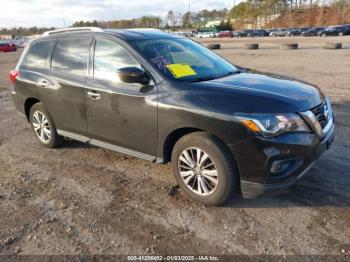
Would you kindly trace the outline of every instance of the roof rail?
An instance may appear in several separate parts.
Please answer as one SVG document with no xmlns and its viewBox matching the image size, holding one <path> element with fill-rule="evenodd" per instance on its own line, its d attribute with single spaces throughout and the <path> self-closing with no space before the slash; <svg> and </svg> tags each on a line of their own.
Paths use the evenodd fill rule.
<svg viewBox="0 0 350 262">
<path fill-rule="evenodd" d="M 149 30 L 153 31 L 152 30 L 156 31 L 160 31 L 160 29 L 154 28 L 129 28 L 126 30 L 131 30 L 131 31 L 135 30 L 136 31 L 140 31 L 145 30 L 145 31 Z"/>
<path fill-rule="evenodd" d="M 63 33 L 68 32 L 79 32 L 84 31 L 101 32 L 105 31 L 101 28 L 97 27 L 73 27 L 71 28 L 64 28 L 55 30 L 47 31 L 42 34 L 42 36 L 46 36 Z"/>
</svg>

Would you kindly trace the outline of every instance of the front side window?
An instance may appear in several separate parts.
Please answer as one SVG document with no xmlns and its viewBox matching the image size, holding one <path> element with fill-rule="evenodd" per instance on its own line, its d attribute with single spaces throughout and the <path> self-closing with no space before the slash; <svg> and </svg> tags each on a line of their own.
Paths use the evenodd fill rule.
<svg viewBox="0 0 350 262">
<path fill-rule="evenodd" d="M 51 68 L 54 70 L 60 71 L 82 76 L 86 75 L 87 61 L 89 53 L 90 43 L 90 38 L 84 39 L 76 39 L 62 40 L 58 42 L 55 49 L 52 57 L 52 61 Z"/>
<path fill-rule="evenodd" d="M 124 67 L 136 67 L 141 68 L 141 66 L 123 47 L 116 43 L 110 40 L 106 39 L 97 39 L 96 41 L 94 59 L 94 77 L 96 78 L 115 81 L 119 81 L 117 74 L 117 70 Z"/>
<path fill-rule="evenodd" d="M 48 67 L 47 66 L 47 58 L 55 43 L 56 42 L 50 41 L 45 41 L 43 42 L 39 42 L 35 43 L 31 46 L 23 60 L 22 65 L 27 67 L 30 68 L 40 69 Z"/>
<path fill-rule="evenodd" d="M 131 45 L 147 60 L 151 62 L 162 74 L 178 81 L 186 81 L 190 82 L 203 81 L 222 77 L 234 73 L 238 71 L 236 67 L 201 45 L 190 40 L 186 39 L 168 38 L 170 39 L 160 39 L 144 40 L 130 41 Z"/>
</svg>

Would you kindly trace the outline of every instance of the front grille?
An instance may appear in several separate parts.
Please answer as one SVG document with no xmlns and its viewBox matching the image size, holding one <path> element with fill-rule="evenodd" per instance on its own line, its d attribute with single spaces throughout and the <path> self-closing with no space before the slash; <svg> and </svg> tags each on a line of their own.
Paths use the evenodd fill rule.
<svg viewBox="0 0 350 262">
<path fill-rule="evenodd" d="M 312 109 L 311 110 L 315 116 L 319 123 L 322 128 L 322 129 L 327 125 L 328 121 L 328 113 L 325 112 L 328 111 L 328 106 L 325 100 L 324 102 Z"/>
</svg>

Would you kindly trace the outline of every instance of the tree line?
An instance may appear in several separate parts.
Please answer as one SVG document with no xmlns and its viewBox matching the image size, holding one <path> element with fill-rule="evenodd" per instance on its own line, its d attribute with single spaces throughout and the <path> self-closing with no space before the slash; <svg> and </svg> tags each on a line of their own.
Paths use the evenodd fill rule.
<svg viewBox="0 0 350 262">
<path fill-rule="evenodd" d="M 27 36 L 30 35 L 41 34 L 46 31 L 53 30 L 56 28 L 52 27 L 28 27 L 30 28 L 23 27 L 14 27 L 12 28 L 4 28 L 0 29 L 0 34 L 5 35 Z"/>
<path fill-rule="evenodd" d="M 94 26 L 96 27 L 107 28 L 160 28 L 161 26 L 161 18 L 156 16 L 142 16 L 144 17 L 133 19 L 112 20 L 108 21 L 97 21 L 95 20 L 91 22 L 89 21 L 78 21 L 74 23 L 73 23 L 72 27 Z"/>
<path fill-rule="evenodd" d="M 246 0 L 233 7 L 229 12 L 228 16 L 234 27 L 247 27 L 247 26 L 255 28 L 288 27 L 303 27 L 329 25 L 345 24 L 350 23 L 350 0 L 332 0 L 326 3 L 325 0 L 319 1 L 321 0 Z"/>
</svg>

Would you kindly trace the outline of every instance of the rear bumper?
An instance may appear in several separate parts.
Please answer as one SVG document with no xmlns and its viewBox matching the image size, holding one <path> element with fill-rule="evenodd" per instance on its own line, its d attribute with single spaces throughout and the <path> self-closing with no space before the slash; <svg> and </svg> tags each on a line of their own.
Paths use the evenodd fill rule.
<svg viewBox="0 0 350 262">
<path fill-rule="evenodd" d="M 12 96 L 12 100 L 16 108 L 19 112 L 20 114 L 21 112 L 21 115 L 25 116 L 25 107 L 24 109 L 25 101 L 25 97 L 22 96 L 18 94 L 14 91 L 12 91 L 11 96 Z"/>
<path fill-rule="evenodd" d="M 334 123 L 324 138 L 316 143 L 312 139 L 309 145 L 304 143 L 309 139 L 300 139 L 300 136 L 294 137 L 294 144 L 290 144 L 291 140 L 288 140 L 289 144 L 287 145 L 289 148 L 286 152 L 287 154 L 269 156 L 265 156 L 265 165 L 263 165 L 264 171 L 262 182 L 258 181 L 256 177 L 249 176 L 245 179 L 241 176 L 241 193 L 244 198 L 255 198 L 260 196 L 264 196 L 277 194 L 285 190 L 295 183 L 299 179 L 303 177 L 310 170 L 317 160 L 330 146 L 334 138 Z M 269 163 L 277 159 L 297 159 L 297 165 L 284 175 L 277 176 L 270 173 L 269 171 L 271 166 Z M 281 143 L 283 141 L 275 141 L 274 149 L 276 152 L 280 152 L 285 149 Z M 272 143 L 266 143 L 265 147 L 265 151 L 272 148 Z M 250 162 L 250 167 L 259 163 Z M 312 134 L 303 134 L 306 136 L 310 136 Z M 253 178 L 249 182 L 249 177 Z M 289 138 L 293 138 L 293 135 Z"/>
</svg>

